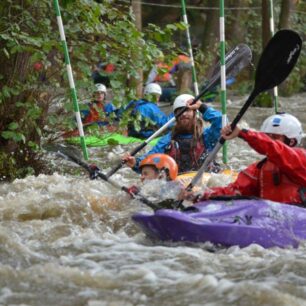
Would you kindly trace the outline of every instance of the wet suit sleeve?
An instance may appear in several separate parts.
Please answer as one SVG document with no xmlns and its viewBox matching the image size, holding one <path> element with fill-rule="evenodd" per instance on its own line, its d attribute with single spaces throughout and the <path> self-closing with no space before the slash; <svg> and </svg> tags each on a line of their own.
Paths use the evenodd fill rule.
<svg viewBox="0 0 306 306">
<path fill-rule="evenodd" d="M 147 103 L 149 104 L 142 105 L 138 110 L 143 117 L 146 118 L 150 119 L 154 124 L 160 128 L 161 127 L 168 121 L 168 117 L 165 114 L 165 113 L 160 110 L 156 104 L 152 103 Z"/>
<path fill-rule="evenodd" d="M 141 161 L 149 155 L 156 153 L 164 153 L 166 149 L 169 145 L 171 141 L 171 132 L 169 132 L 169 133 L 160 138 L 160 139 L 157 143 L 150 151 L 143 155 L 139 157 L 136 157 L 136 164 L 133 169 L 135 171 L 139 173 L 139 165 Z"/>
<path fill-rule="evenodd" d="M 214 187 L 204 192 L 203 196 L 202 196 L 201 200 L 206 200 L 210 198 L 210 197 L 226 195 L 232 195 L 255 196 L 259 197 L 259 183 L 258 185 L 259 170 L 256 163 L 252 164 L 244 170 L 240 172 L 235 182 L 232 183 L 225 187 Z"/>
<path fill-rule="evenodd" d="M 272 139 L 264 133 L 255 131 L 247 130 L 242 130 L 238 136 L 243 139 L 256 151 L 260 154 L 266 155 L 269 161 L 270 161 L 277 165 L 282 172 L 289 178 L 296 183 L 302 186 L 306 186 L 306 150 L 301 148 L 293 148 L 288 146 L 280 141 L 276 141 Z"/>
<path fill-rule="evenodd" d="M 221 135 L 222 123 L 222 116 L 221 112 L 216 110 L 211 107 L 209 107 L 205 104 L 203 103 L 199 109 L 202 114 L 203 120 L 210 123 L 211 125 L 207 128 L 205 128 L 203 133 L 205 148 L 206 146 L 207 151 L 211 151 L 214 147 L 218 141 Z"/>
</svg>

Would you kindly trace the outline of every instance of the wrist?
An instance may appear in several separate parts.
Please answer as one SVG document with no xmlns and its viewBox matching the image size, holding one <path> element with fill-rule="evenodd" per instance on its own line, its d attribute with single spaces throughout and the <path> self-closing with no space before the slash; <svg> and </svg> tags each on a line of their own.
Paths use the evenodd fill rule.
<svg viewBox="0 0 306 306">
<path fill-rule="evenodd" d="M 241 129 L 239 132 L 238 137 L 242 139 L 244 139 L 244 136 L 248 133 L 248 129 Z"/>
<path fill-rule="evenodd" d="M 198 110 L 203 114 L 205 113 L 208 108 L 208 106 L 204 103 L 202 103 L 199 108 Z"/>
</svg>

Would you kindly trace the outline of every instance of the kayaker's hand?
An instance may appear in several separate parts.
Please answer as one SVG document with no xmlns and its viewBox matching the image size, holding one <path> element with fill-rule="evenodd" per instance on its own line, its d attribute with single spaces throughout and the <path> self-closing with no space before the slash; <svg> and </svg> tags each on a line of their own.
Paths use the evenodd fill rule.
<svg viewBox="0 0 306 306">
<path fill-rule="evenodd" d="M 133 199 L 134 197 L 134 196 L 138 194 L 140 190 L 139 189 L 137 186 L 133 185 L 134 186 L 129 187 L 127 190 L 129 194 Z"/>
<path fill-rule="evenodd" d="M 136 164 L 136 158 L 132 156 L 128 153 L 127 153 L 122 157 L 121 161 L 122 159 L 122 162 L 126 162 L 125 163 L 128 167 L 133 168 Z"/>
<path fill-rule="evenodd" d="M 89 176 L 91 180 L 97 179 L 98 177 L 98 172 L 101 170 L 94 164 L 90 164 L 89 167 L 90 168 L 89 172 Z"/>
<path fill-rule="evenodd" d="M 188 191 L 184 189 L 182 189 L 178 197 L 179 200 L 185 200 L 193 202 L 196 202 L 199 198 L 199 194 L 197 194 L 191 191 Z"/>
<path fill-rule="evenodd" d="M 230 125 L 227 125 L 222 129 L 221 134 L 224 139 L 229 140 L 234 138 L 238 136 L 240 132 L 240 130 L 236 125 L 236 127 L 233 132 Z"/>
<path fill-rule="evenodd" d="M 193 99 L 191 99 L 187 101 L 187 105 L 186 106 L 190 109 L 195 110 L 199 109 L 202 104 L 202 103 L 199 99 L 195 104 L 191 105 L 191 104 L 193 101 Z"/>
</svg>

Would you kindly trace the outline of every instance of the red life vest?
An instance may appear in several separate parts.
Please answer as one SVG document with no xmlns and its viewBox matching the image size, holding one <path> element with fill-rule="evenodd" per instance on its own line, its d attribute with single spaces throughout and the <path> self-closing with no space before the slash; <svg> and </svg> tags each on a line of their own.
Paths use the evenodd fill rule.
<svg viewBox="0 0 306 306">
<path fill-rule="evenodd" d="M 84 124 L 89 123 L 90 123 L 96 122 L 102 119 L 101 118 L 99 111 L 102 112 L 104 112 L 104 105 L 101 103 L 92 103 L 89 108 L 89 113 L 84 120 Z"/>
<path fill-rule="evenodd" d="M 191 145 L 192 141 L 192 138 L 178 138 L 173 140 L 172 140 L 169 146 L 166 150 L 165 153 L 169 155 L 177 162 L 180 173 L 199 169 L 205 157 L 206 150 L 203 141 L 199 140 L 194 147 Z"/>
<path fill-rule="evenodd" d="M 262 198 L 278 202 L 286 203 L 291 204 L 302 204 L 301 191 L 303 187 L 293 182 L 283 173 L 281 173 L 279 168 L 273 163 L 267 160 L 261 166 L 259 175 L 260 197 Z"/>
</svg>

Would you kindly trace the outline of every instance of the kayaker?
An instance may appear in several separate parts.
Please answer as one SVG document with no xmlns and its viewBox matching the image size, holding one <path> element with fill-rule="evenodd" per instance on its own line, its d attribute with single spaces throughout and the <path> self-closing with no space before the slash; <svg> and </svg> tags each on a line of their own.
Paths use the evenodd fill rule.
<svg viewBox="0 0 306 306">
<path fill-rule="evenodd" d="M 159 57 L 149 73 L 146 84 L 150 83 L 155 82 L 161 85 L 163 89 L 162 92 L 161 101 L 166 102 L 172 102 L 177 93 L 177 88 L 180 87 L 176 82 L 178 79 L 177 75 L 180 70 L 187 69 L 191 69 L 191 62 L 189 57 L 185 53 L 181 52 L 168 64 L 164 62 L 164 58 L 163 54 Z"/>
<path fill-rule="evenodd" d="M 269 117 L 263 122 L 260 132 L 242 129 L 236 127 L 232 133 L 230 125 L 228 125 L 222 129 L 222 136 L 227 140 L 239 137 L 245 141 L 258 153 L 266 156 L 263 160 L 253 163 L 244 170 L 240 172 L 235 182 L 232 183 L 225 187 L 214 187 L 204 193 L 198 200 L 206 200 L 212 197 L 223 195 L 233 195 L 252 196 L 259 197 L 264 199 L 283 203 L 301 205 L 306 205 L 306 149 L 295 147 L 301 142 L 302 136 L 302 126 L 298 119 L 290 114 L 280 113 Z"/>
<path fill-rule="evenodd" d="M 172 116 L 168 116 L 163 112 L 159 108 L 157 104 L 162 93 L 162 90 L 159 84 L 155 83 L 151 83 L 146 85 L 144 89 L 144 98 L 134 101 L 132 101 L 128 104 L 123 112 L 123 116 L 129 116 L 128 132 L 128 136 L 144 139 L 149 137 L 157 130 L 167 122 Z"/>
<path fill-rule="evenodd" d="M 140 162 L 139 168 L 141 173 L 141 180 L 142 182 L 146 180 L 155 179 L 164 179 L 168 181 L 176 180 L 178 173 L 178 167 L 174 159 L 168 155 L 164 154 L 157 153 L 148 156 Z"/>
<path fill-rule="evenodd" d="M 188 108 L 182 115 L 177 118 L 177 121 L 172 131 L 163 136 L 153 148 L 148 153 L 136 158 L 132 156 L 128 153 L 123 156 L 123 161 L 135 171 L 139 171 L 140 162 L 149 155 L 155 153 L 165 153 L 172 157 L 177 162 L 180 173 L 186 172 L 199 169 L 207 153 L 213 149 L 219 138 L 222 125 L 222 114 L 218 111 L 208 106 L 200 101 L 197 101 L 194 105 L 190 105 L 194 98 L 192 95 L 186 94 L 181 94 L 175 100 L 173 106 L 174 115 L 178 113 L 183 107 L 187 106 Z M 210 172 L 219 172 L 219 167 L 214 162 L 209 170 Z M 205 129 L 203 120 L 209 122 L 211 125 Z M 202 116 L 197 115 L 196 109 L 197 111 L 198 109 Z"/>
<path fill-rule="evenodd" d="M 88 108 L 88 110 L 84 110 L 82 111 L 83 119 L 83 123 L 84 125 L 88 125 L 92 123 L 96 123 L 100 126 L 104 126 L 109 124 L 109 120 L 105 118 L 107 117 L 112 113 L 116 111 L 116 109 L 114 105 L 110 103 L 105 101 L 107 90 L 105 85 L 103 84 L 95 84 L 95 90 L 93 96 L 93 101 L 87 104 Z"/>
<path fill-rule="evenodd" d="M 162 193 L 167 193 L 167 190 L 177 189 L 177 193 L 178 195 L 183 185 L 179 181 L 175 181 L 177 177 L 178 173 L 178 168 L 177 164 L 173 158 L 166 154 L 155 153 L 157 154 L 151 154 L 141 161 L 139 167 L 141 175 L 141 182 L 143 183 L 152 180 L 161 180 L 169 182 L 171 185 L 167 184 L 163 186 L 159 185 L 162 189 L 167 188 Z M 133 196 L 139 192 L 139 188 L 136 186 L 130 186 L 129 191 Z M 161 193 L 159 189 L 158 193 Z"/>
</svg>

